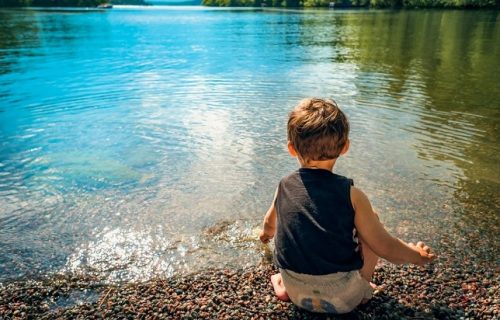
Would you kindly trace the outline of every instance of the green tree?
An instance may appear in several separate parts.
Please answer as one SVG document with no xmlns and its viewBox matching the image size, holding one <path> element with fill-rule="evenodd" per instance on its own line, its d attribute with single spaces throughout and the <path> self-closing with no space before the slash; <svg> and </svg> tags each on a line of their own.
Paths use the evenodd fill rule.
<svg viewBox="0 0 500 320">
<path fill-rule="evenodd" d="M 52 7 L 50 6 L 57 7 L 94 7 L 100 4 L 107 2 L 106 0 L 0 0 L 0 7 L 20 7 L 29 6 Z"/>
<path fill-rule="evenodd" d="M 31 4 L 31 0 L 0 0 L 0 7 L 17 7 L 30 6 Z"/>
</svg>

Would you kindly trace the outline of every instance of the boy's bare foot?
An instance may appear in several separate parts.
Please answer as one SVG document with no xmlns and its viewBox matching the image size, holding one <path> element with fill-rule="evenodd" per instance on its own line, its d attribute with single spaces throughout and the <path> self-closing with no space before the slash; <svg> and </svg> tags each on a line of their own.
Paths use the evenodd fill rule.
<svg viewBox="0 0 500 320">
<path fill-rule="evenodd" d="M 280 273 L 278 273 L 271 276 L 271 282 L 273 286 L 276 295 L 279 300 L 285 301 L 289 301 L 290 299 L 283 284 L 282 278 Z"/>
<path fill-rule="evenodd" d="M 373 290 L 377 289 L 377 285 L 372 282 L 369 282 L 369 283 Z M 372 299 L 368 299 L 364 298 L 361 302 L 361 304 L 365 304 L 369 302 Z"/>
</svg>

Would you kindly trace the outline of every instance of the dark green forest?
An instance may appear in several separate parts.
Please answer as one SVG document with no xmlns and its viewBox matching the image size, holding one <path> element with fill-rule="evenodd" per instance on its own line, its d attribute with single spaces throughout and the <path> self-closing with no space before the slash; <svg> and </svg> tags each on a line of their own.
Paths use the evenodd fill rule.
<svg viewBox="0 0 500 320">
<path fill-rule="evenodd" d="M 28 6 L 41 7 L 95 7 L 100 4 L 105 3 L 110 1 L 102 0 L 0 0 L 0 7 L 24 7 Z"/>
<path fill-rule="evenodd" d="M 206 6 L 235 7 L 258 7 L 295 8 L 331 7 L 333 3 L 335 8 L 350 7 L 398 8 L 496 8 L 500 8 L 500 0 L 202 0 L 202 4 Z M 145 5 L 144 0 L 61 0 L 0 0 L 0 7 L 24 7 L 28 6 L 43 7 L 94 7 L 100 4 L 110 2 L 114 4 L 130 4 Z"/>
<path fill-rule="evenodd" d="M 203 0 L 203 5 L 210 6 L 253 6 L 258 7 L 262 6 L 271 7 L 295 8 L 308 7 L 328 7 L 334 3 L 334 7 L 365 7 L 388 8 L 499 8 L 500 4 L 500 0 Z"/>
</svg>

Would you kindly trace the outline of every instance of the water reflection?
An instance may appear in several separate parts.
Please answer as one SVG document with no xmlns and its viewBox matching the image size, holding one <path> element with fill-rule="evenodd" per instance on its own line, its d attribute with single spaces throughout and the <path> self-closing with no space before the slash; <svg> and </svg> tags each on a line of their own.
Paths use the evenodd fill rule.
<svg viewBox="0 0 500 320">
<path fill-rule="evenodd" d="M 357 36 L 348 38 L 347 46 L 354 49 L 351 58 L 356 61 L 361 70 L 370 74 L 378 71 L 388 77 L 387 84 L 377 88 L 378 93 L 396 98 L 395 104 L 379 101 L 380 105 L 403 113 L 398 120 L 392 118 L 391 125 L 410 133 L 414 139 L 411 143 L 419 158 L 428 162 L 420 171 L 437 184 L 444 184 L 452 188 L 454 199 L 458 201 L 452 213 L 443 209 L 443 205 L 438 203 L 435 217 L 441 217 L 437 225 L 455 224 L 453 231 L 478 245 L 465 254 L 491 260 L 499 249 L 495 239 L 496 227 L 488 227 L 486 220 L 498 226 L 498 166 L 494 164 L 500 161 L 498 142 L 499 135 L 498 126 L 500 115 L 499 110 L 500 92 L 497 85 L 500 68 L 496 61 L 500 48 L 498 40 L 499 29 L 497 12 L 474 12 L 468 13 L 461 11 L 447 12 L 431 11 L 418 13 L 404 12 L 366 15 L 367 22 L 357 26 Z M 362 79 L 360 96 L 370 95 L 371 86 L 366 87 L 367 80 Z M 436 234 L 443 233 L 436 229 Z"/>
<path fill-rule="evenodd" d="M 10 61 L 0 67 L 0 211 L 0 279 L 56 270 L 97 273 L 111 280 L 148 278 L 153 275 L 194 271 L 207 266 L 256 264 L 263 254 L 254 233 L 281 177 L 297 167 L 295 161 L 285 153 L 285 125 L 287 112 L 298 99 L 308 96 L 334 97 L 344 108 L 352 121 L 352 147 L 346 158 L 339 160 L 338 171 L 355 179 L 356 184 L 368 193 L 390 229 L 406 239 L 421 238 L 446 251 L 449 245 L 443 233 L 459 233 L 476 244 L 471 245 L 471 255 L 486 262 L 495 260 L 491 252 L 480 248 L 494 247 L 494 228 L 486 224 L 498 218 L 498 105 L 498 50 L 497 12 L 419 11 L 343 11 L 263 12 L 219 10 L 126 10 L 105 13 L 65 14 L 0 11 L 10 26 L 21 24 L 32 25 L 33 40 L 12 40 L 20 34 L 12 29 L 3 39 L 0 61 Z M 35 56 L 24 54 L 31 49 Z"/>
<path fill-rule="evenodd" d="M 39 44 L 39 39 L 38 37 L 39 29 L 37 24 L 33 24 L 33 15 L 24 13 L 21 14 L 13 10 L 0 10 L 0 28 L 2 31 L 0 35 L 0 74 L 7 74 L 12 69 L 8 67 L 16 61 L 15 57 L 35 55 L 35 51 L 29 49 L 36 48 Z"/>
</svg>

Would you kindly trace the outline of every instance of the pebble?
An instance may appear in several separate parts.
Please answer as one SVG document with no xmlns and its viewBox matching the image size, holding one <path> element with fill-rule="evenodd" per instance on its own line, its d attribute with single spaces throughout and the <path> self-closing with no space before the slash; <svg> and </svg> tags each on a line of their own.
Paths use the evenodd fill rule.
<svg viewBox="0 0 500 320">
<path fill-rule="evenodd" d="M 298 308 L 289 302 L 280 302 L 275 296 L 268 278 L 277 271 L 272 265 L 261 265 L 242 270 L 208 270 L 194 275 L 180 276 L 168 279 L 156 279 L 141 283 L 127 283 L 116 286 L 101 283 L 98 279 L 62 276 L 38 281 L 30 280 L 12 282 L 0 286 L 0 319 L 21 318 L 70 319 L 76 318 L 173 319 L 329 319 L 324 315 L 310 313 Z M 490 271 L 493 266 L 477 264 L 463 264 L 459 261 L 451 261 L 433 266 L 433 272 L 423 268 L 382 263 L 377 266 L 373 279 L 378 288 L 370 302 L 355 309 L 348 317 L 363 319 L 398 319 L 402 318 L 447 319 L 471 318 L 478 319 L 495 319 L 499 314 L 500 288 L 497 276 Z M 68 297 L 75 292 L 93 293 L 99 297 L 79 304 L 58 306 L 55 302 L 60 298 Z"/>
</svg>

